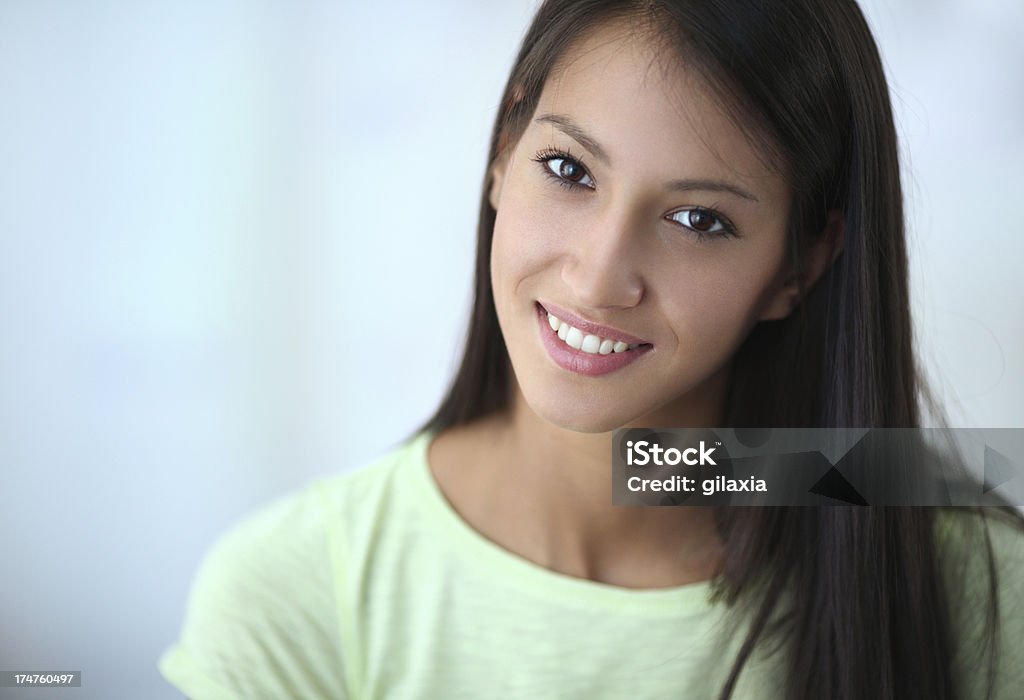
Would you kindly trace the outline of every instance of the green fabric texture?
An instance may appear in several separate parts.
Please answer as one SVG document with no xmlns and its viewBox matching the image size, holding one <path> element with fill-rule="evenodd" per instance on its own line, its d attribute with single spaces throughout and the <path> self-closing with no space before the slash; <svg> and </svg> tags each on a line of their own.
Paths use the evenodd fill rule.
<svg viewBox="0 0 1024 700">
<path fill-rule="evenodd" d="M 422 434 L 382 458 L 355 471 L 321 479 L 258 510 L 227 531 L 207 553 L 191 587 L 185 621 L 178 640 L 158 660 L 164 678 L 193 700 L 316 698 L 469 700 L 474 699 L 715 698 L 735 657 L 746 627 L 727 624 L 734 618 L 723 604 L 711 604 L 709 582 L 664 589 L 631 590 L 552 572 L 506 550 L 474 531 L 450 506 L 428 470 L 426 454 L 431 435 Z M 953 607 L 961 645 L 955 664 L 964 681 L 967 698 L 979 697 L 983 674 L 980 607 L 984 601 L 983 549 L 947 517 L 940 533 L 951 571 Z M 1000 573 L 1001 658 L 996 699 L 1019 699 L 1024 689 L 1024 539 L 1011 527 L 996 522 L 990 527 Z M 785 698 L 780 655 L 761 649 L 741 673 L 735 700 Z"/>
</svg>

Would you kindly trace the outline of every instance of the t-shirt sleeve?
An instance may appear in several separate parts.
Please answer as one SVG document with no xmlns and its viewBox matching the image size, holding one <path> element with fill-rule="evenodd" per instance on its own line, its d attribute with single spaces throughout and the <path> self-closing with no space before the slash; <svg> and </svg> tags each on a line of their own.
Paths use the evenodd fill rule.
<svg viewBox="0 0 1024 700">
<path fill-rule="evenodd" d="M 318 698 L 347 698 L 340 644 L 337 605 L 322 503 L 314 487 L 285 497 L 240 521 L 217 540 L 206 555 L 190 588 L 185 619 L 178 641 L 160 657 L 159 668 L 164 678 L 191 700 Z"/>
<path fill-rule="evenodd" d="M 977 516 L 947 516 L 945 520 L 946 565 L 948 570 L 955 652 L 954 669 L 962 684 L 961 696 L 970 700 L 985 698 L 989 680 L 990 659 L 995 658 L 992 700 L 1020 700 L 1024 687 L 1024 529 L 1001 512 L 986 518 L 996 575 L 997 631 L 993 644 L 987 633 L 992 598 L 988 562 L 988 547 Z"/>
</svg>

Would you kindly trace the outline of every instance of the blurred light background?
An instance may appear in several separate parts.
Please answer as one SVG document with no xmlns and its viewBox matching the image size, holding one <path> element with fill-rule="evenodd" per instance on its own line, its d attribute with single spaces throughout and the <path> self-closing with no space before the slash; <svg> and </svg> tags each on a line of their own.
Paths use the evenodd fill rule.
<svg viewBox="0 0 1024 700">
<path fill-rule="evenodd" d="M 136 2 L 0 1 L 0 452 L 4 495 L 0 529 L 0 670 L 83 670 L 82 690 L 0 691 L 0 698 L 178 698 L 156 673 L 156 658 L 177 636 L 190 580 L 211 541 L 241 515 L 316 477 L 357 467 L 394 445 L 430 414 L 454 369 L 468 310 L 476 213 L 490 121 L 535 0 L 450 0 L 390 3 L 189 0 Z M 905 154 L 916 322 L 922 357 L 954 427 L 1024 427 L 1024 291 L 1017 265 L 1024 256 L 1020 203 L 1024 186 L 1024 5 L 1017 0 L 873 0 L 865 3 L 889 71 Z"/>
</svg>

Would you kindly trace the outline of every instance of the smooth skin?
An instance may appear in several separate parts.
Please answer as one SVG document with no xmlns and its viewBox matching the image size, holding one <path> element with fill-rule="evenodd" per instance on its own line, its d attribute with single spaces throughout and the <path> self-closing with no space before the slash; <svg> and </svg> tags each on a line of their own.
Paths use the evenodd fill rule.
<svg viewBox="0 0 1024 700">
<path fill-rule="evenodd" d="M 629 588 L 660 588 L 708 580 L 716 574 L 723 554 L 709 507 L 618 507 L 611 505 L 609 430 L 629 426 L 720 427 L 733 355 L 757 323 L 785 318 L 842 250 L 842 218 L 833 214 L 827 229 L 805 252 L 802 271 L 793 270 L 786 253 L 786 228 L 791 191 L 782 174 L 768 166 L 695 75 L 679 64 L 667 65 L 653 54 L 656 44 L 622 23 L 598 28 L 571 48 L 544 88 L 536 112 L 518 142 L 507 146 L 494 165 L 490 200 L 497 213 L 491 263 L 496 310 L 514 370 L 514 399 L 511 411 L 442 432 L 430 446 L 428 458 L 433 475 L 455 510 L 478 532 L 509 551 L 558 573 Z M 623 330 L 652 344 L 653 348 L 627 367 L 597 378 L 576 374 L 555 364 L 543 346 L 537 316 L 537 300 L 548 300 L 592 321 Z"/>
</svg>

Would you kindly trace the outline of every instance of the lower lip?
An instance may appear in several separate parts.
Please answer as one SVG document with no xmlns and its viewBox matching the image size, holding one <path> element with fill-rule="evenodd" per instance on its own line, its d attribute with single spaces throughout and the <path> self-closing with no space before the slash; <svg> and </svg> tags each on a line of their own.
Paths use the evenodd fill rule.
<svg viewBox="0 0 1024 700">
<path fill-rule="evenodd" d="M 537 304 L 537 314 L 541 339 L 551 359 L 563 369 L 586 376 L 600 376 L 620 369 L 632 363 L 648 352 L 653 347 L 648 345 L 618 353 L 613 352 L 605 355 L 588 353 L 572 348 L 559 338 L 556 332 L 551 329 L 547 312 Z"/>
</svg>

